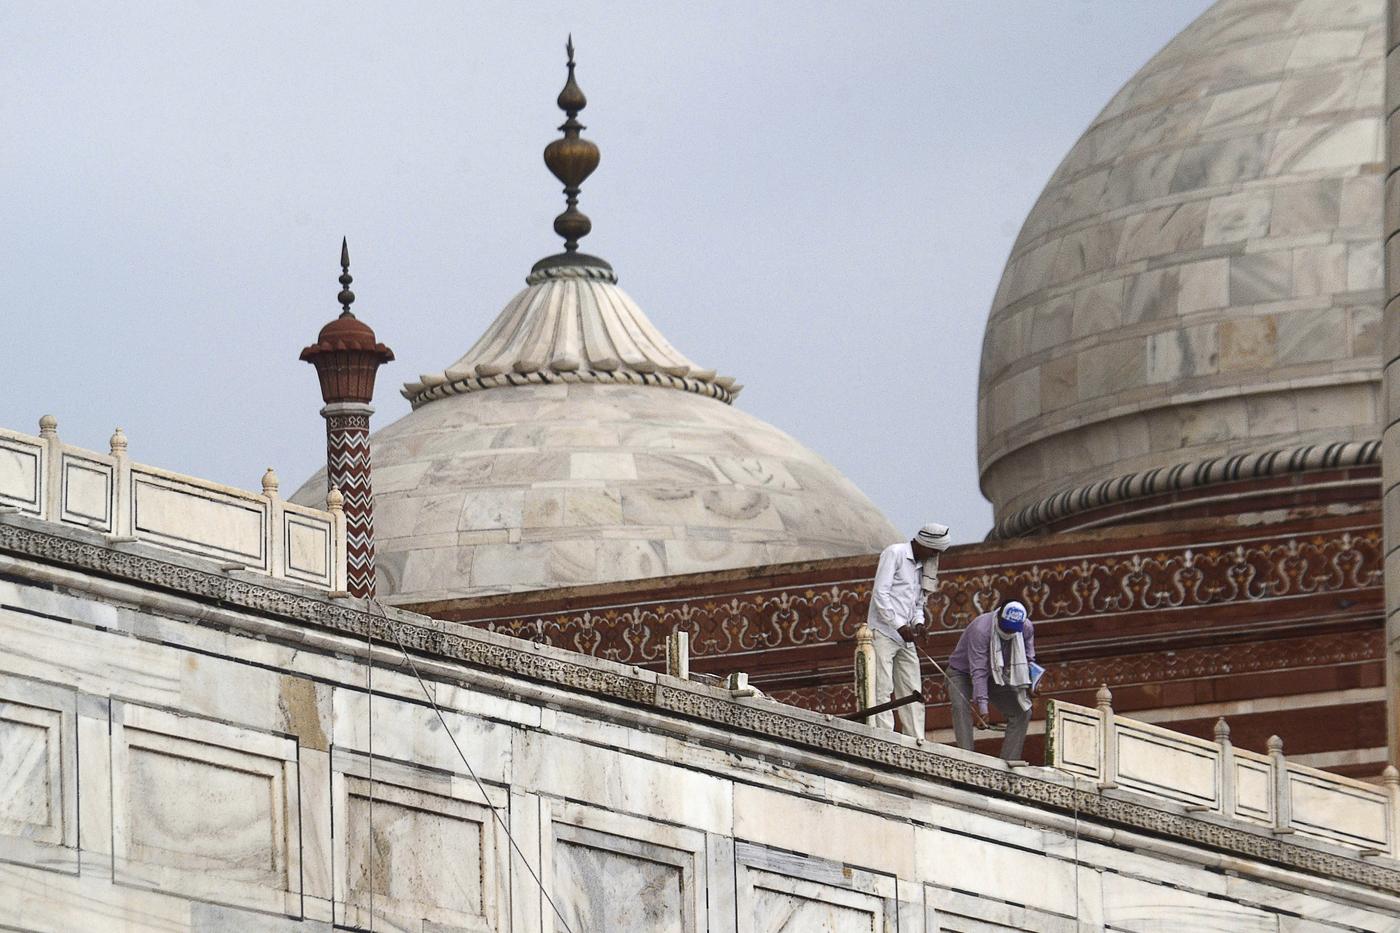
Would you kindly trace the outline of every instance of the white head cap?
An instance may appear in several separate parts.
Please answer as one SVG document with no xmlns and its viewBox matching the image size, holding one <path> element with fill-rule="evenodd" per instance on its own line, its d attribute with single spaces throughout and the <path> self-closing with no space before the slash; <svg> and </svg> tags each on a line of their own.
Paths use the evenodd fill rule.
<svg viewBox="0 0 1400 933">
<path fill-rule="evenodd" d="M 939 551 L 946 550 L 950 544 L 950 530 L 948 526 L 937 523 L 930 523 L 923 526 L 916 534 L 914 540 L 924 546 Z"/>
</svg>

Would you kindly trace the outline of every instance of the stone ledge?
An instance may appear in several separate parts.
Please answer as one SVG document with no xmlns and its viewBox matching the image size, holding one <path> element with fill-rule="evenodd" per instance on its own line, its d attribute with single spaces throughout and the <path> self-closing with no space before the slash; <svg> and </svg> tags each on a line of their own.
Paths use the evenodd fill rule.
<svg viewBox="0 0 1400 933">
<path fill-rule="evenodd" d="M 737 701 L 722 691 L 610 662 L 393 610 L 381 615 L 359 600 L 333 600 L 293 588 L 233 578 L 188 560 L 177 563 L 136 544 L 116 551 L 103 536 L 75 529 L 58 528 L 17 515 L 0 516 L 0 552 L 168 591 L 180 596 L 319 627 L 354 638 L 410 649 L 422 655 L 620 701 L 830 755 L 890 769 L 1200 847 L 1237 855 L 1400 895 L 1400 869 L 1321 843 L 1287 841 L 1240 824 L 1135 801 L 1114 792 L 1106 794 L 1082 790 L 1070 781 L 1052 779 L 1042 768 L 1016 772 L 997 762 L 981 763 L 965 753 L 935 751 L 912 740 L 777 704 Z"/>
</svg>

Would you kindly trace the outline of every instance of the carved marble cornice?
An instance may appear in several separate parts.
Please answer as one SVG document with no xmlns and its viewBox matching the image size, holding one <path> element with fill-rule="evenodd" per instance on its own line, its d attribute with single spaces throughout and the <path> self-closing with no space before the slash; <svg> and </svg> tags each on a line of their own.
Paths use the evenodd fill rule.
<svg viewBox="0 0 1400 933">
<path fill-rule="evenodd" d="M 21 518 L 0 517 L 0 551 L 252 613 L 323 628 L 362 641 L 369 637 L 389 646 L 399 644 L 428 658 L 449 661 L 664 712 L 837 757 L 846 758 L 1206 848 L 1223 851 L 1400 895 L 1400 870 L 1389 865 L 1346 855 L 1324 845 L 1298 843 L 1249 826 L 1161 808 L 991 764 L 981 764 L 816 714 L 772 704 L 734 701 L 727 693 L 596 660 L 572 660 L 563 652 L 464 631 L 449 631 L 430 619 L 387 618 L 347 603 L 233 577 L 189 563 L 177 563 L 133 551 L 115 549 L 98 536 L 79 532 L 57 534 Z"/>
<path fill-rule="evenodd" d="M 1001 518 L 993 527 L 989 539 L 1014 538 L 1029 534 L 1052 523 L 1074 515 L 1111 505 L 1159 495 L 1251 479 L 1262 479 L 1317 470 L 1379 464 L 1381 444 L 1379 440 L 1304 445 L 1225 457 L 1219 457 L 1138 471 L 1083 485 L 1048 496 Z"/>
</svg>

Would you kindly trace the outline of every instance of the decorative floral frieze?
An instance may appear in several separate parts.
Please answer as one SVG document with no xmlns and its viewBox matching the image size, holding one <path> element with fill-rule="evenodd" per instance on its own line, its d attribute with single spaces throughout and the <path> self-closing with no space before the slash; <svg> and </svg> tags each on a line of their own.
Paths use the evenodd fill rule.
<svg viewBox="0 0 1400 933">
<path fill-rule="evenodd" d="M 1207 545 L 1100 554 L 964 569 L 949 567 L 940 574 L 940 587 L 930 604 L 935 626 L 960 630 L 975 616 L 1013 598 L 1024 602 L 1037 622 L 1266 601 L 1370 589 L 1382 585 L 1381 531 L 1377 526 Z M 665 636 L 677 630 L 689 632 L 692 656 L 700 658 L 849 641 L 865 620 L 870 592 L 869 579 L 841 579 L 777 588 L 756 589 L 718 599 L 696 598 L 640 602 L 634 605 L 575 609 L 473 622 L 487 629 L 626 663 L 649 664 L 665 660 Z"/>
</svg>

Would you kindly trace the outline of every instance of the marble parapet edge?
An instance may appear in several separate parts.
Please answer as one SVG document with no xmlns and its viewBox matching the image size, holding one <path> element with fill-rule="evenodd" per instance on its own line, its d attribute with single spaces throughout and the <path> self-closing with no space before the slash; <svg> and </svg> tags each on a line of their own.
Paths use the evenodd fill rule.
<svg viewBox="0 0 1400 933">
<path fill-rule="evenodd" d="M 391 609 L 388 616 L 370 611 L 357 601 L 335 600 L 293 587 L 246 579 L 209 569 L 203 562 L 148 555 L 141 546 L 125 542 L 119 549 L 100 535 L 75 529 L 62 529 L 18 515 L 0 515 L 0 552 L 173 593 L 182 597 L 317 627 L 361 640 L 373 639 L 387 646 L 401 645 L 431 659 L 470 666 L 635 705 L 840 758 L 878 766 L 1082 818 L 1400 895 L 1400 868 L 1340 853 L 1322 844 L 1286 841 L 1265 830 L 1180 813 L 1038 776 L 935 751 L 898 736 L 885 737 L 870 729 L 799 709 L 738 702 L 719 689 L 681 682 L 627 665 L 592 658 L 571 660 L 567 652 Z"/>
</svg>

